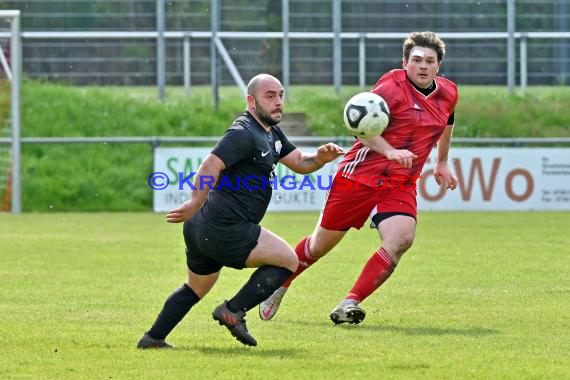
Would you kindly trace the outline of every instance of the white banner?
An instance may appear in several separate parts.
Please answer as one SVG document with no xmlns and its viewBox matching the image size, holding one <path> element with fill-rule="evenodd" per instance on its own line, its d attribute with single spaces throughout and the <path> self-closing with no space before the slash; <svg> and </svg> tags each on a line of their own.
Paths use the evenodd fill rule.
<svg viewBox="0 0 570 380">
<path fill-rule="evenodd" d="M 437 153 L 433 151 L 425 166 L 418 184 L 418 206 L 420 210 L 570 210 L 570 149 L 559 148 L 451 148 L 449 162 L 459 181 L 457 189 L 453 191 L 442 191 L 433 179 L 433 169 Z M 183 180 L 191 173 L 195 173 L 203 160 L 212 148 L 156 148 L 154 158 L 154 173 L 148 181 L 149 185 L 154 188 L 154 212 L 164 212 L 176 207 L 187 199 L 190 193 L 190 187 Z M 276 168 L 275 174 L 277 183 L 269 207 L 269 211 L 313 211 L 321 209 L 327 189 L 340 159 L 307 176 L 295 174 L 280 163 Z M 317 148 L 302 148 L 307 152 L 314 152 Z"/>
<path fill-rule="evenodd" d="M 154 188 L 153 201 L 153 208 L 155 212 L 164 212 L 176 207 L 188 199 L 191 189 L 185 182 L 180 190 L 180 178 L 184 179 L 191 173 L 196 172 L 200 164 L 210 152 L 212 148 L 156 148 L 154 158 L 154 173 L 163 173 L 165 176 L 159 175 L 149 179 L 149 185 Z M 324 201 L 326 190 L 330 185 L 333 176 L 340 159 L 307 176 L 296 174 L 282 164 L 277 165 L 275 171 L 277 187 L 273 189 L 272 199 L 268 208 L 269 211 L 301 211 L 320 210 Z M 304 148 L 304 152 L 315 152 L 317 148 Z M 194 177 L 190 180 L 193 184 Z"/>
<path fill-rule="evenodd" d="M 452 148 L 450 154 L 450 164 L 459 182 L 457 190 L 443 193 L 435 183 L 432 173 L 437 154 L 434 150 L 424 168 L 421 181 L 418 185 L 418 207 L 424 210 L 570 210 L 570 149 L 540 148 Z"/>
</svg>

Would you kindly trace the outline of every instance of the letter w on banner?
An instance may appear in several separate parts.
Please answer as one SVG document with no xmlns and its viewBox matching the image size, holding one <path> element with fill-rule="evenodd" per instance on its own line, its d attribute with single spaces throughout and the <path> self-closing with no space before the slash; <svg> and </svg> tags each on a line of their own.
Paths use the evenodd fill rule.
<svg viewBox="0 0 570 380">
<path fill-rule="evenodd" d="M 453 191 L 445 191 L 437 185 L 432 175 L 437 155 L 436 149 L 433 151 L 425 165 L 418 187 L 418 208 L 425 210 L 570 210 L 570 149 L 538 148 L 452 148 L 450 152 L 449 164 L 458 179 L 457 189 Z"/>
</svg>

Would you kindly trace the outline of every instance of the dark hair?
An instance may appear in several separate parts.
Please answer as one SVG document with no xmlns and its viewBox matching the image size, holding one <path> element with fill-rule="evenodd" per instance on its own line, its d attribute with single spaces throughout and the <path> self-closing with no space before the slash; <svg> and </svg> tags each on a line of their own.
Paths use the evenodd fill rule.
<svg viewBox="0 0 570 380">
<path fill-rule="evenodd" d="M 422 32 L 414 32 L 410 33 L 404 42 L 403 47 L 403 58 L 407 61 L 409 58 L 411 50 L 416 46 L 433 49 L 436 52 L 437 56 L 438 63 L 442 62 L 443 58 L 445 54 L 445 43 L 433 32 L 427 31 Z"/>
</svg>

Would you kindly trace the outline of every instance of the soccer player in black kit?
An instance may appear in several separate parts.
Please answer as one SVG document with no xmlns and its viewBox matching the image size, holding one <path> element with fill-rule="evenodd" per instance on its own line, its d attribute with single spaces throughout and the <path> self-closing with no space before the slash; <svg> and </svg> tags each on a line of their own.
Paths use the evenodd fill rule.
<svg viewBox="0 0 570 380">
<path fill-rule="evenodd" d="M 236 339 L 246 345 L 256 346 L 256 339 L 246 330 L 245 313 L 266 299 L 285 282 L 298 266 L 298 259 L 293 250 L 283 239 L 259 225 L 265 213 L 271 198 L 274 166 L 280 162 L 297 173 L 306 174 L 313 172 L 344 153 L 340 147 L 331 143 L 320 146 L 315 154 L 304 154 L 290 142 L 277 125 L 282 119 L 283 88 L 279 80 L 269 74 L 260 74 L 251 79 L 247 88 L 247 111 L 236 119 L 201 165 L 196 174 L 191 199 L 167 214 L 167 223 L 184 223 L 184 234 L 188 271 L 188 281 L 169 296 L 152 327 L 145 333 L 138 343 L 137 348 L 172 348 L 164 339 L 198 301 L 202 300 L 215 283 L 223 266 L 239 269 L 259 267 L 236 295 L 213 309 L 213 318 L 226 327 Z M 211 181 L 216 184 L 212 189 L 204 183 Z"/>
</svg>

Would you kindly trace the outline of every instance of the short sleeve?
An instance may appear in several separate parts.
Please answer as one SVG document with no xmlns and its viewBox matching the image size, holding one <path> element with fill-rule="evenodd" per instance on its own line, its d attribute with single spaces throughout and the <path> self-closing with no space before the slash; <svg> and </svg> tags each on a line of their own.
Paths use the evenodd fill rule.
<svg viewBox="0 0 570 380">
<path fill-rule="evenodd" d="M 252 134 L 242 126 L 238 125 L 235 125 L 228 129 L 213 149 L 211 153 L 215 155 L 222 160 L 227 168 L 231 167 L 243 159 L 250 157 L 253 151 L 254 143 Z"/>
<path fill-rule="evenodd" d="M 459 95 L 456 84 L 452 82 L 451 81 L 452 87 L 452 107 L 450 111 L 454 114 L 455 112 L 455 110 L 459 100 Z"/>
<path fill-rule="evenodd" d="M 281 150 L 279 154 L 279 159 L 283 158 L 296 149 L 296 146 L 292 143 L 291 143 L 283 132 L 279 127 L 275 126 L 274 128 L 276 133 L 280 140 L 282 145 Z"/>
</svg>

